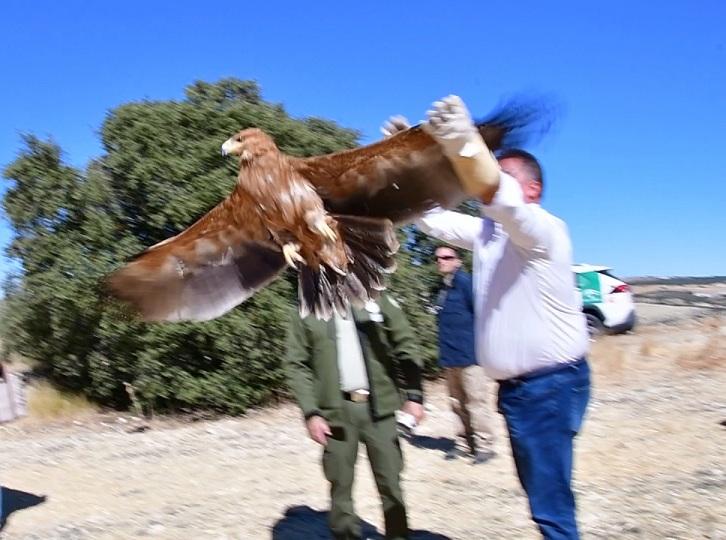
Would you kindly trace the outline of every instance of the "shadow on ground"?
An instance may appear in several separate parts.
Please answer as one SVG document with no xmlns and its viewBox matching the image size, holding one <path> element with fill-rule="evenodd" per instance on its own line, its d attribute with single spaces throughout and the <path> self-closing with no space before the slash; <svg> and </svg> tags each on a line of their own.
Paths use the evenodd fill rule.
<svg viewBox="0 0 726 540">
<path fill-rule="evenodd" d="M 406 439 L 412 446 L 423 449 L 432 450 L 436 450 L 445 453 L 454 448 L 455 442 L 453 439 L 445 437 L 433 437 L 422 435 L 414 435 L 406 436 Z"/>
<path fill-rule="evenodd" d="M 272 540 L 330 540 L 331 536 L 327 525 L 328 512 L 314 510 L 308 506 L 294 506 L 287 509 L 283 518 L 276 523 L 272 531 Z M 447 536 L 423 530 L 411 530 L 410 540 L 452 540 Z M 369 522 L 363 521 L 363 538 L 374 540 L 383 540 L 383 535 Z"/>
<path fill-rule="evenodd" d="M 8 518 L 12 513 L 41 504 L 46 501 L 46 496 L 40 496 L 22 491 L 0 486 L 1 501 L 0 506 L 0 531 L 4 528 Z"/>
</svg>

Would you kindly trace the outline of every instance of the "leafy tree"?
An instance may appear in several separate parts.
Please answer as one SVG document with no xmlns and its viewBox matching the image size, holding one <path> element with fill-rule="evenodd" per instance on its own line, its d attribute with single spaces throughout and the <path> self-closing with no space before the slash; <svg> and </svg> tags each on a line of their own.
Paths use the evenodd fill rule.
<svg viewBox="0 0 726 540">
<path fill-rule="evenodd" d="M 77 170 L 62 163 L 60 150 L 56 144 L 26 135 L 24 142 L 26 147 L 19 158 L 4 171 L 5 176 L 16 182 L 6 193 L 4 201 L 5 210 L 13 226 L 15 234 L 7 253 L 22 262 L 22 277 L 8 290 L 3 328 L 6 345 L 13 350 L 37 360 L 50 371 L 53 376 L 72 388 L 84 388 L 89 380 L 84 360 L 93 345 L 89 337 L 97 323 L 99 311 L 95 294 L 98 284 L 97 275 L 88 258 L 92 245 L 87 243 L 89 230 L 93 225 L 86 221 L 85 205 L 93 205 L 98 187 L 96 175 L 90 175 L 87 181 Z M 108 243 L 113 240 L 107 217 L 98 212 L 98 224 L 91 236 L 99 240 L 105 233 Z"/>
</svg>

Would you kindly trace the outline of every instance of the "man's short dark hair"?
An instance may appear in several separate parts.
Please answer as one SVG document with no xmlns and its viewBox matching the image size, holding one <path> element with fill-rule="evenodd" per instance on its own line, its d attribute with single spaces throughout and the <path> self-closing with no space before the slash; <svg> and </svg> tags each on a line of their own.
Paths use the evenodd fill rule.
<svg viewBox="0 0 726 540">
<path fill-rule="evenodd" d="M 519 159 L 524 163 L 528 171 L 536 181 L 543 185 L 544 185 L 544 176 L 542 168 L 537 159 L 530 153 L 521 149 L 514 148 L 505 150 L 497 154 L 497 159 L 500 160 L 510 158 Z"/>
<path fill-rule="evenodd" d="M 461 253 L 460 253 L 458 248 L 455 247 L 448 244 L 442 243 L 436 246 L 434 250 L 434 253 L 439 250 L 437 249 L 444 248 L 451 250 L 455 255 L 457 259 L 461 259 Z"/>
</svg>

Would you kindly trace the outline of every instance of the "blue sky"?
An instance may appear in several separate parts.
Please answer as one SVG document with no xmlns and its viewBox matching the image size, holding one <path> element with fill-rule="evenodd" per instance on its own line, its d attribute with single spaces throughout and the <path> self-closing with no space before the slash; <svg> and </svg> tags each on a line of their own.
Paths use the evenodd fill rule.
<svg viewBox="0 0 726 540">
<path fill-rule="evenodd" d="M 282 103 L 294 116 L 323 116 L 362 131 L 364 143 L 377 139 L 380 122 L 396 112 L 418 121 L 433 100 L 450 93 L 461 94 L 475 115 L 484 115 L 504 97 L 525 91 L 553 95 L 563 110 L 555 129 L 531 150 L 542 159 L 548 181 L 544 205 L 569 222 L 577 261 L 611 265 L 621 275 L 726 275 L 726 220 L 722 207 L 726 200 L 726 3 L 722 0 L 647 2 L 437 2 L 215 2 L 127 0 L 109 2 L 4 0 L 0 9 L 0 165 L 5 166 L 19 153 L 21 132 L 53 137 L 64 149 L 67 162 L 80 166 L 101 153 L 98 131 L 108 109 L 132 100 L 182 98 L 184 86 L 197 79 L 212 81 L 229 76 L 259 81 L 266 99 Z M 0 224 L 0 244 L 6 245 L 11 232 L 5 219 Z M 8 270 L 7 259 L 0 264 L 0 275 Z"/>
</svg>

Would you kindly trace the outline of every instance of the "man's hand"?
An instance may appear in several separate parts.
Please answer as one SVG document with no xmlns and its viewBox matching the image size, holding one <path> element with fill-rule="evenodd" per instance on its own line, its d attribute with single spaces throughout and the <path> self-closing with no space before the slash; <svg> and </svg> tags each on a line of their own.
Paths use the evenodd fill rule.
<svg viewBox="0 0 726 540">
<path fill-rule="evenodd" d="M 470 113 L 460 97 L 452 95 L 434 103 L 432 109 L 427 112 L 428 121 L 422 124 L 422 128 L 436 141 L 440 144 L 444 153 L 449 159 L 463 187 L 468 194 L 480 198 L 485 204 L 489 204 L 498 190 L 500 175 L 498 162 L 487 147 L 472 120 Z"/>
<path fill-rule="evenodd" d="M 380 130 L 384 137 L 384 138 L 388 138 L 402 131 L 404 131 L 410 128 L 410 125 L 407 119 L 402 116 L 399 115 L 390 117 L 381 127 Z"/>
<path fill-rule="evenodd" d="M 327 444 L 327 436 L 333 435 L 326 420 L 319 416 L 312 416 L 306 420 L 306 426 L 311 439 L 321 445 L 326 446 Z"/>
<path fill-rule="evenodd" d="M 406 401 L 402 406 L 401 410 L 411 415 L 415 418 L 417 424 L 420 424 L 424 418 L 425 414 L 423 404 L 412 401 Z"/>
</svg>

